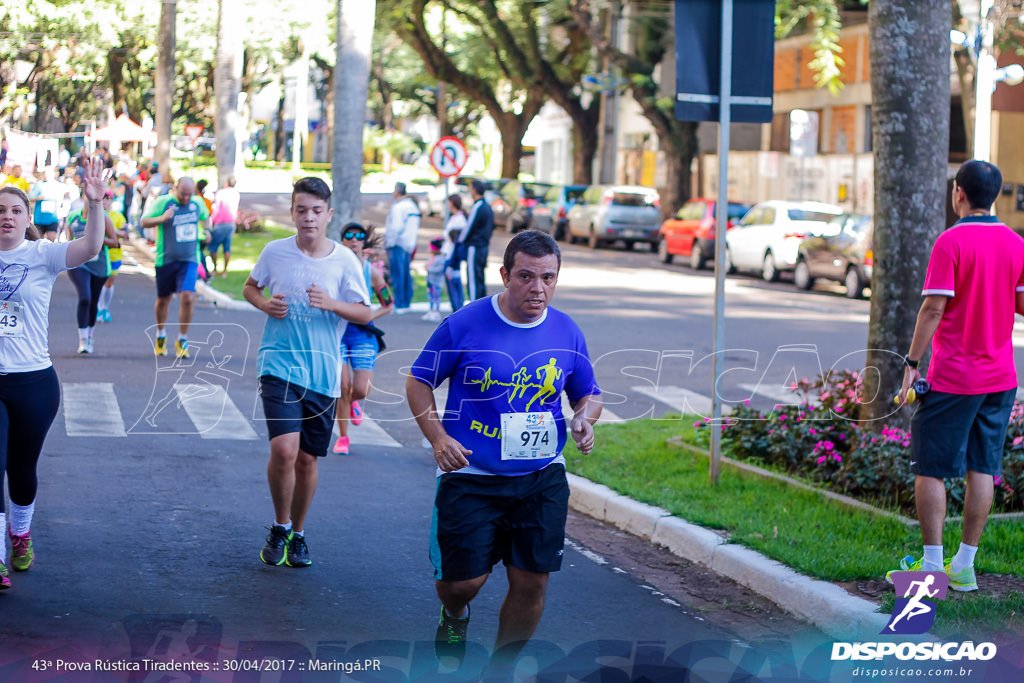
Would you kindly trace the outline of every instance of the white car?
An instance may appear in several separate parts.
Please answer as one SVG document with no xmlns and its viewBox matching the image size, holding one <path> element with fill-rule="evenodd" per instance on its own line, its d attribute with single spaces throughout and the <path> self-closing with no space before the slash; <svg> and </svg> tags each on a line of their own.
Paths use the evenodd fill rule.
<svg viewBox="0 0 1024 683">
<path fill-rule="evenodd" d="M 807 237 L 823 230 L 829 221 L 843 212 L 839 206 L 819 202 L 771 200 L 759 203 L 749 210 L 739 223 L 726 233 L 727 259 L 729 270 L 760 272 L 765 281 L 777 281 L 782 271 L 792 271 L 796 265 L 800 244 Z"/>
</svg>

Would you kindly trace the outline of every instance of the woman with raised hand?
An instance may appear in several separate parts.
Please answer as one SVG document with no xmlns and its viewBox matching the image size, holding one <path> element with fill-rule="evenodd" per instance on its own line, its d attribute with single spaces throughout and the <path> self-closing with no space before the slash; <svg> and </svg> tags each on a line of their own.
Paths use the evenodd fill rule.
<svg viewBox="0 0 1024 683">
<path fill-rule="evenodd" d="M 53 284 L 60 272 L 80 266 L 98 255 L 104 238 L 104 214 L 101 201 L 105 190 L 102 161 L 94 160 L 85 169 L 83 193 L 91 208 L 83 236 L 70 242 L 54 242 L 42 239 L 31 225 L 31 213 L 27 196 L 15 187 L 0 187 L 0 493 L 6 473 L 11 509 L 9 521 L 3 510 L 3 498 L 0 494 L 0 591 L 11 587 L 7 566 L 7 535 L 12 538 L 11 566 L 17 571 L 26 571 L 35 562 L 30 531 L 37 489 L 37 464 L 46 435 L 59 407 L 60 399 L 59 383 L 48 353 L 48 313 Z"/>
</svg>

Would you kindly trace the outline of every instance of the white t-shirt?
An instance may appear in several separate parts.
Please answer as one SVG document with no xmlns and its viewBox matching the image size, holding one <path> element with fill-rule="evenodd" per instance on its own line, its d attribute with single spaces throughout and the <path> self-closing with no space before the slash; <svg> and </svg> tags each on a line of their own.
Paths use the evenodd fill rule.
<svg viewBox="0 0 1024 683">
<path fill-rule="evenodd" d="M 29 372 L 48 368 L 52 365 L 48 351 L 48 314 L 53 283 L 60 272 L 67 270 L 66 258 L 69 242 L 58 243 L 45 239 L 33 241 L 26 240 L 14 249 L 0 252 L 0 373 Z"/>
<path fill-rule="evenodd" d="M 396 246 L 403 248 L 406 252 L 411 252 L 416 248 L 418 233 L 420 226 L 421 216 L 418 206 L 411 197 L 406 196 L 394 203 L 388 213 L 385 224 L 384 245 L 388 248 Z"/>
<path fill-rule="evenodd" d="M 319 258 L 310 257 L 298 248 L 294 236 L 267 243 L 250 274 L 260 287 L 269 289 L 270 294 L 284 294 L 289 307 L 287 317 L 283 319 L 267 318 L 259 350 L 259 375 L 268 374 L 326 396 L 340 397 L 340 343 L 347 321 L 334 313 L 311 307 L 306 290 L 314 283 L 333 299 L 345 302 L 361 302 L 369 306 L 370 301 L 360 260 L 349 248 L 335 242 L 332 254 Z"/>
</svg>

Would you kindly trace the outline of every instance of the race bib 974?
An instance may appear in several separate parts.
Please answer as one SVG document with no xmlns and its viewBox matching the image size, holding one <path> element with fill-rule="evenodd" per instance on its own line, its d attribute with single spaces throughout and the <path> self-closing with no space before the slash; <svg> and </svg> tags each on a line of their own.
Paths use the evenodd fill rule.
<svg viewBox="0 0 1024 683">
<path fill-rule="evenodd" d="M 530 412 L 528 413 L 504 413 L 501 417 L 501 456 L 503 460 L 524 459 L 549 459 L 557 456 L 558 437 L 557 426 L 551 412 Z"/>
</svg>

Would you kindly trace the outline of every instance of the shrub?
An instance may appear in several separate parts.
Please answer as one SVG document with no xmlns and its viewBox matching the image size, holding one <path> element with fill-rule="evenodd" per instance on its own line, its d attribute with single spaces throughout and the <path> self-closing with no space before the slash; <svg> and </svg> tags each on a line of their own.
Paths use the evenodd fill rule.
<svg viewBox="0 0 1024 683">
<path fill-rule="evenodd" d="M 914 511 L 914 476 L 910 469 L 910 432 L 900 427 L 885 425 L 877 433 L 859 425 L 861 379 L 858 372 L 843 371 L 830 373 L 814 381 L 802 380 L 790 386 L 801 402 L 783 406 L 768 414 L 752 409 L 749 401 L 734 411 L 721 427 L 723 447 L 734 458 L 779 467 L 790 473 L 803 476 L 826 487 L 869 502 L 910 512 Z M 1015 403 L 1007 433 L 1002 476 L 995 479 L 994 509 L 1004 511 L 1024 509 L 1024 406 Z M 950 513 L 960 514 L 965 494 L 965 481 L 961 478 L 946 480 L 947 506 Z M 698 439 L 709 441 L 710 418 L 696 424 Z"/>
<path fill-rule="evenodd" d="M 265 232 L 265 227 L 264 219 L 256 212 L 250 211 L 239 210 L 236 220 L 236 232 L 245 233 Z"/>
</svg>

